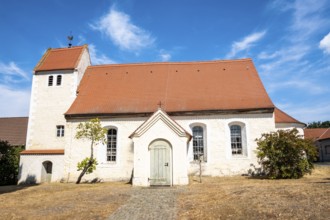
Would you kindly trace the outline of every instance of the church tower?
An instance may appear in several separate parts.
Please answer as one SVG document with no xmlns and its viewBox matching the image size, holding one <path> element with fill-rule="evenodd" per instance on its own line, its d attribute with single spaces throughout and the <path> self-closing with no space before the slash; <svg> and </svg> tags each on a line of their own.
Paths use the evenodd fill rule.
<svg viewBox="0 0 330 220">
<path fill-rule="evenodd" d="M 43 158 L 49 156 L 51 164 L 51 169 L 48 165 L 44 167 L 46 174 L 48 168 L 53 174 L 56 168 L 64 170 L 58 166 L 63 166 L 64 151 L 66 143 L 66 136 L 67 128 L 64 114 L 69 108 L 76 97 L 77 88 L 86 69 L 91 63 L 87 45 L 64 48 L 48 49 L 34 69 L 32 84 L 29 119 L 27 136 L 26 149 L 22 152 L 20 164 L 25 160 L 25 164 L 30 164 L 29 169 L 33 170 L 37 166 L 45 162 Z M 20 181 L 25 181 L 25 177 L 29 172 L 27 167 L 21 167 L 21 176 Z M 44 177 L 40 176 L 35 176 L 36 182 L 42 182 Z M 55 166 L 54 160 L 59 160 Z M 56 159 L 51 159 L 56 155 Z M 56 178 L 53 175 L 52 179 Z M 61 156 L 61 160 L 58 156 Z"/>
</svg>

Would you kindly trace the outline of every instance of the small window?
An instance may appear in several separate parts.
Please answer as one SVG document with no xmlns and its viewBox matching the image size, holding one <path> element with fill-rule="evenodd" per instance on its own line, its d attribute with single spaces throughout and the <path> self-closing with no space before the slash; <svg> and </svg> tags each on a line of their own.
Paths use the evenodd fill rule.
<svg viewBox="0 0 330 220">
<path fill-rule="evenodd" d="M 231 127 L 230 125 L 231 138 L 231 142 L 232 154 L 235 155 L 241 155 L 243 154 L 242 143 L 242 137 L 241 126 L 237 125 L 232 125 Z"/>
<path fill-rule="evenodd" d="M 63 137 L 64 135 L 64 126 L 63 125 L 59 125 L 55 127 L 57 127 L 57 137 Z"/>
<path fill-rule="evenodd" d="M 48 86 L 52 86 L 53 84 L 53 76 L 49 76 L 48 81 Z"/>
<path fill-rule="evenodd" d="M 57 75 L 57 78 L 56 85 L 59 86 L 61 85 L 62 77 L 62 75 Z"/>
<path fill-rule="evenodd" d="M 330 145 L 326 145 L 325 148 L 325 150 L 326 154 L 330 154 Z"/>
<path fill-rule="evenodd" d="M 199 160 L 201 156 L 204 156 L 204 131 L 202 127 L 200 126 L 196 126 L 192 128 L 193 132 L 193 150 L 194 160 Z M 205 158 L 204 159 L 205 161 Z"/>
<path fill-rule="evenodd" d="M 111 161 L 114 162 L 116 161 L 117 149 L 117 130 L 115 129 L 109 129 L 107 135 L 107 161 Z"/>
</svg>

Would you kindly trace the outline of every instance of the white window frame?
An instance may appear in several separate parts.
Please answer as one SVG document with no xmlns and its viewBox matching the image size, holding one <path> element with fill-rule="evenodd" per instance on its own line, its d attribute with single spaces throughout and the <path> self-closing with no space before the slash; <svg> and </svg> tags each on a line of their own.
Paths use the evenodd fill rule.
<svg viewBox="0 0 330 220">
<path fill-rule="evenodd" d="M 65 133 L 65 126 L 63 125 L 56 125 L 56 137 L 64 137 Z"/>
<path fill-rule="evenodd" d="M 248 158 L 249 156 L 247 142 L 247 128 L 246 123 L 245 123 L 241 121 L 233 121 L 229 123 L 228 122 L 227 130 L 228 128 L 228 133 L 227 137 L 228 143 L 229 141 L 228 148 L 229 154 L 231 158 Z M 241 138 L 242 154 L 233 154 L 232 151 L 232 141 L 231 126 L 240 126 L 241 130 Z"/>
<path fill-rule="evenodd" d="M 118 128 L 114 127 L 108 127 L 107 130 L 107 135 L 106 133 L 107 137 L 106 148 L 105 151 L 106 149 L 106 160 L 104 160 L 108 163 L 117 163 L 118 161 Z M 109 145 L 108 140 L 109 140 L 108 136 L 108 132 L 111 130 L 115 130 L 116 132 L 116 141 L 115 145 L 116 143 L 115 150 L 115 160 L 108 160 L 108 143 Z"/>
<path fill-rule="evenodd" d="M 207 126 L 203 123 L 194 123 L 190 125 L 191 132 L 193 136 L 194 136 L 193 132 L 193 128 L 196 127 L 201 127 L 203 130 L 203 162 L 207 162 L 208 149 L 207 146 Z M 198 159 L 194 159 L 194 154 L 195 156 L 194 149 L 194 137 L 193 138 L 192 136 L 192 140 L 190 145 L 192 154 L 192 160 L 193 162 L 197 162 L 200 160 Z"/>
</svg>

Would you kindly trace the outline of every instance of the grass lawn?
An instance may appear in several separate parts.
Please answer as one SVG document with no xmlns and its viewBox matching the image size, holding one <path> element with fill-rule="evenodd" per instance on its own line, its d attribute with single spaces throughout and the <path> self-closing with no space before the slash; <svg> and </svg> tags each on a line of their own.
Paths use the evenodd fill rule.
<svg viewBox="0 0 330 220">
<path fill-rule="evenodd" d="M 203 183 L 199 183 L 197 177 L 192 177 L 190 185 L 184 187 L 183 192 L 177 197 L 178 219 L 329 219 L 330 213 L 330 166 L 316 166 L 313 174 L 297 180 L 275 180 L 253 179 L 246 177 L 203 177 Z M 54 183 L 32 186 L 0 186 L 0 219 L 105 219 L 113 212 L 130 198 L 131 185 L 124 183 L 113 183 L 79 184 Z"/>
</svg>

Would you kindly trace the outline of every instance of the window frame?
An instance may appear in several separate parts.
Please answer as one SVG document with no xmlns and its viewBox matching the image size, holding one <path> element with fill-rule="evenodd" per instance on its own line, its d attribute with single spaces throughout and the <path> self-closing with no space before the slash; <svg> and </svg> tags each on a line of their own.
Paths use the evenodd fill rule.
<svg viewBox="0 0 330 220">
<path fill-rule="evenodd" d="M 246 123 L 239 121 L 235 121 L 228 123 L 229 137 L 228 135 L 229 145 L 229 153 L 230 157 L 235 158 L 247 158 L 249 157 L 247 141 L 247 128 Z M 232 126 L 239 126 L 240 128 L 240 141 L 238 142 L 241 146 L 241 153 L 239 153 L 233 154 L 232 130 Z M 233 143 L 236 144 L 237 146 L 237 143 Z"/>
<path fill-rule="evenodd" d="M 56 86 L 61 86 L 62 84 L 62 78 L 63 78 L 61 74 L 60 74 L 56 76 Z"/>
<path fill-rule="evenodd" d="M 201 123 L 194 123 L 190 125 L 190 127 L 192 134 L 191 148 L 192 154 L 192 162 L 199 162 L 199 158 L 197 158 L 195 157 L 196 153 L 195 152 L 196 146 L 194 146 L 195 144 L 195 140 L 194 128 L 199 127 L 202 129 L 202 137 L 199 143 L 202 143 L 202 155 L 203 159 L 202 160 L 203 162 L 207 162 L 207 128 L 205 124 Z"/>
<path fill-rule="evenodd" d="M 116 163 L 118 160 L 118 153 L 117 155 L 118 149 L 118 129 L 114 127 L 111 127 L 106 130 L 108 130 L 107 133 L 106 151 L 106 162 L 111 163 Z M 114 140 L 110 140 L 110 147 L 109 144 L 109 137 L 113 139 L 114 138 L 116 139 Z M 110 131 L 115 131 L 115 134 L 109 134 Z"/>
<path fill-rule="evenodd" d="M 63 125 L 56 125 L 56 137 L 64 137 L 65 133 L 65 126 Z"/>
<path fill-rule="evenodd" d="M 48 78 L 48 87 L 50 87 L 54 85 L 54 76 L 53 75 L 49 75 Z"/>
</svg>

